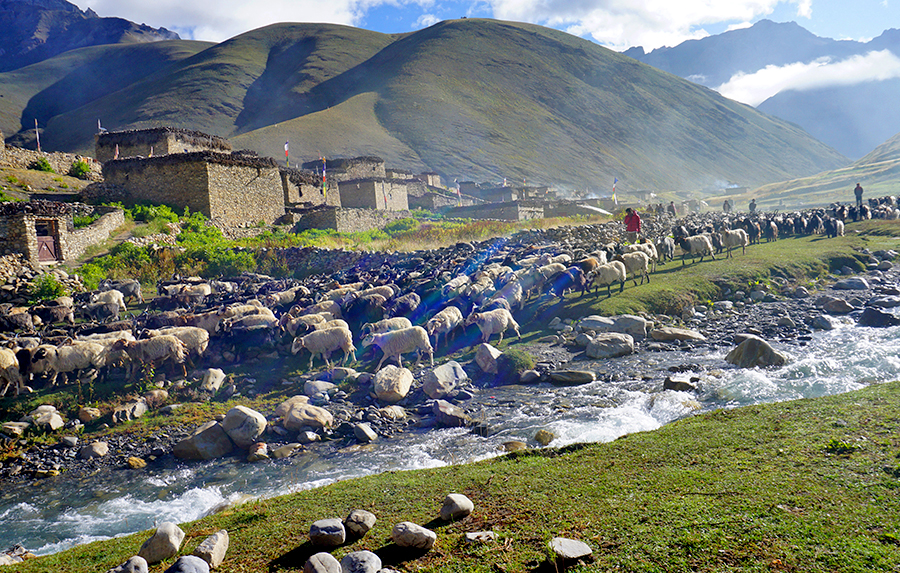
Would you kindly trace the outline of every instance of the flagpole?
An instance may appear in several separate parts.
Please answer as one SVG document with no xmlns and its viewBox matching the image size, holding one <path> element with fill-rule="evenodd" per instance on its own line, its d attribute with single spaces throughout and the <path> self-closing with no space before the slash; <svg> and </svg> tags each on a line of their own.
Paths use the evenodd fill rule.
<svg viewBox="0 0 900 573">
<path fill-rule="evenodd" d="M 35 130 L 37 147 L 37 151 L 41 153 L 41 148 L 39 135 L 38 126 L 38 121 L 36 117 L 34 121 L 35 123 Z"/>
</svg>

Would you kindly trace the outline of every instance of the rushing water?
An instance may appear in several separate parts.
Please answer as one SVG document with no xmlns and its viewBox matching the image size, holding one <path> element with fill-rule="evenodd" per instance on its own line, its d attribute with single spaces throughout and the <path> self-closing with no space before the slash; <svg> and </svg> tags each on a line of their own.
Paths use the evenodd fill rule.
<svg viewBox="0 0 900 573">
<path fill-rule="evenodd" d="M 842 393 L 872 383 L 900 379 L 900 327 L 881 329 L 857 327 L 848 323 L 835 330 L 815 333 L 807 345 L 774 344 L 792 357 L 788 366 L 773 370 L 737 369 L 725 363 L 725 348 L 644 352 L 616 360 L 617 380 L 574 387 L 512 386 L 486 389 L 464 406 L 496 431 L 489 438 L 480 437 L 464 429 L 412 430 L 370 445 L 350 447 L 323 455 L 306 454 L 265 463 L 246 464 L 234 458 L 187 465 L 173 461 L 171 467 L 107 472 L 75 482 L 60 477 L 22 486 L 7 486 L 0 494 L 0 549 L 20 542 L 38 555 L 56 552 L 80 544 L 147 529 L 162 521 L 185 522 L 199 518 L 216 507 L 248 496 L 269 497 L 324 485 L 333 481 L 391 470 L 427 468 L 487 458 L 501 453 L 501 443 L 512 440 L 530 441 L 537 429 L 546 428 L 558 436 L 551 445 L 555 447 L 577 442 L 606 442 L 628 433 L 649 430 L 700 411 Z M 658 390 L 669 365 L 697 364 L 696 372 L 684 373 L 701 377 L 701 394 Z M 603 370 L 611 363 L 573 362 L 573 368 Z"/>
</svg>

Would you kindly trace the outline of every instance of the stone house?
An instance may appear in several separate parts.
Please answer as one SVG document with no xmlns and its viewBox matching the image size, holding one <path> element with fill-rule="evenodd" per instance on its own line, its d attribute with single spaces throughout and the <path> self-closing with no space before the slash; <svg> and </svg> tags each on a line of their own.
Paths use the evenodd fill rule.
<svg viewBox="0 0 900 573">
<path fill-rule="evenodd" d="M 508 202 L 458 207 L 451 208 L 445 211 L 446 216 L 463 218 L 480 219 L 489 219 L 511 221 L 519 221 L 540 218 L 544 218 L 544 208 L 542 203 L 534 202 L 513 201 Z"/>
<path fill-rule="evenodd" d="M 370 156 L 363 157 L 326 159 L 324 164 L 329 188 L 337 188 L 339 183 L 346 181 L 373 178 L 387 179 L 384 160 L 378 157 Z M 305 162 L 301 165 L 302 169 L 311 171 L 321 176 L 324 161 L 320 160 Z"/>
<path fill-rule="evenodd" d="M 284 201 L 286 206 L 292 207 L 301 206 L 307 208 L 322 205 L 340 206 L 340 194 L 338 190 L 323 193 L 321 177 L 317 177 L 313 171 L 285 168 L 281 167 L 280 171 L 284 193 Z"/>
<path fill-rule="evenodd" d="M 118 199 L 128 204 L 146 202 L 169 205 L 179 209 L 187 208 L 201 213 L 226 225 L 237 226 L 260 223 L 271 224 L 285 214 L 285 193 L 279 168 L 274 160 L 245 153 L 223 153 L 201 151 L 143 158 L 132 158 L 107 161 L 103 169 L 105 182 L 121 189 Z"/>
<path fill-rule="evenodd" d="M 95 136 L 95 159 L 103 163 L 117 158 L 146 157 L 203 151 L 226 153 L 233 151 L 229 140 L 220 137 L 199 132 L 170 127 L 155 128 L 101 133 Z"/>
<path fill-rule="evenodd" d="M 339 184 L 341 206 L 345 208 L 358 208 L 395 211 L 404 211 L 409 209 L 407 186 L 402 180 L 394 180 L 381 177 L 344 181 Z"/>
</svg>

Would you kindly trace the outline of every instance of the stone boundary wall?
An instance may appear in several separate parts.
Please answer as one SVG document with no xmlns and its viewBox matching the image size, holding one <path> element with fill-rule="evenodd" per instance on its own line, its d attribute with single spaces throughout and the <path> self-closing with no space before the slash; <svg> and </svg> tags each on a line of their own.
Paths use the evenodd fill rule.
<svg viewBox="0 0 900 573">
<path fill-rule="evenodd" d="M 544 205 L 544 218 L 563 217 L 582 216 L 586 215 L 593 216 L 598 216 L 602 214 L 585 207 L 581 204 L 570 202 L 546 202 Z"/>
<path fill-rule="evenodd" d="M 98 212 L 105 212 L 102 216 L 89 226 L 72 232 L 68 234 L 68 256 L 72 259 L 79 257 L 91 246 L 109 238 L 113 231 L 125 224 L 124 211 L 118 208 L 99 206 L 94 209 Z"/>
<path fill-rule="evenodd" d="M 349 208 L 378 209 L 397 211 L 404 211 L 409 209 L 406 184 L 402 180 L 380 179 L 366 179 L 346 181 L 339 184 L 341 206 Z"/>
<path fill-rule="evenodd" d="M 330 208 L 326 207 L 303 213 L 297 217 L 297 222 L 293 232 L 300 232 L 311 229 L 332 229 L 342 233 L 364 232 L 374 229 L 380 229 L 392 221 L 412 217 L 410 211 L 388 211 L 369 209 L 339 208 Z"/>
<path fill-rule="evenodd" d="M 206 167 L 209 180 L 209 217 L 221 219 L 225 222 L 235 226 L 257 223 L 272 224 L 285 214 L 284 191 L 282 185 L 282 179 L 277 168 L 271 167 L 255 167 L 214 163 L 207 163 Z"/>
<path fill-rule="evenodd" d="M 0 142 L 0 167 L 19 169 L 29 169 L 32 164 L 40 158 L 45 158 L 56 174 L 67 175 L 73 163 L 78 160 L 83 160 L 92 168 L 86 177 L 91 181 L 102 181 L 102 164 L 92 158 L 74 154 L 54 152 L 50 153 L 43 152 L 5 145 Z"/>
<path fill-rule="evenodd" d="M 449 216 L 476 219 L 492 219 L 510 221 L 519 221 L 545 217 L 543 205 L 536 203 L 506 202 L 508 203 L 494 203 L 464 207 L 453 207 L 446 212 Z"/>
</svg>

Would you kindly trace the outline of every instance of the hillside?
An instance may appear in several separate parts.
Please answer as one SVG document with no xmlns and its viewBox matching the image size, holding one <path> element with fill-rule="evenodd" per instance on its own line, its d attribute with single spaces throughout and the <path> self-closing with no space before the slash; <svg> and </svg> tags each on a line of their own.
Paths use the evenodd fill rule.
<svg viewBox="0 0 900 573">
<path fill-rule="evenodd" d="M 47 148 L 91 153 L 97 117 L 111 130 L 167 125 L 200 130 L 232 139 L 235 145 L 282 159 L 284 141 L 290 140 L 293 159 L 377 154 L 395 166 L 481 180 L 513 179 L 606 191 L 617 176 L 620 189 L 696 189 L 726 181 L 749 186 L 820 172 L 846 164 L 846 159 L 793 125 L 762 114 L 708 90 L 571 35 L 538 26 L 488 20 L 468 19 L 444 22 L 414 33 L 394 36 L 341 26 L 318 24 L 278 24 L 255 30 L 176 61 L 128 84 L 54 110 L 35 76 L 13 79 L 0 74 L 0 95 L 12 90 L 47 120 L 42 142 Z M 152 51 L 170 43 L 141 46 Z M 10 118 L 16 113 L 7 107 L 3 112 Z M 18 125 L 30 129 L 27 119 Z"/>
<path fill-rule="evenodd" d="M 14 70 L 52 57 L 77 48 L 107 44 L 152 42 L 180 38 L 177 34 L 163 28 L 157 29 L 141 24 L 136 24 L 120 18 L 101 18 L 91 10 L 82 11 L 76 6 L 64 0 L 0 0 L 0 27 L 4 32 L 0 37 L 0 72 Z"/>
</svg>

